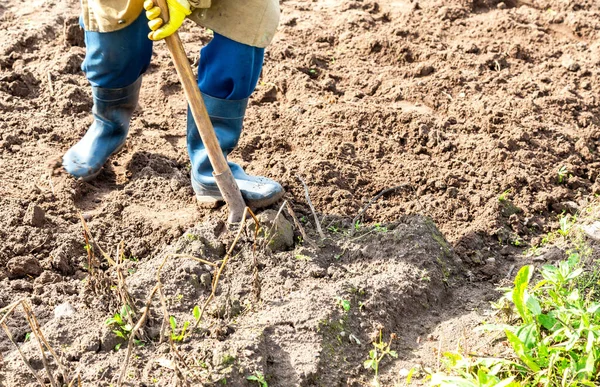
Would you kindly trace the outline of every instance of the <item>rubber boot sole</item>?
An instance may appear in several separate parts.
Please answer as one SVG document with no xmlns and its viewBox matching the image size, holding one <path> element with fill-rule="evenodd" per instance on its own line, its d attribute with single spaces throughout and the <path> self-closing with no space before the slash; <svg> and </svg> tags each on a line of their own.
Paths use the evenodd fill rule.
<svg viewBox="0 0 600 387">
<path fill-rule="evenodd" d="M 270 197 L 256 200 L 249 200 L 245 198 L 243 199 L 249 207 L 254 208 L 262 208 L 267 207 L 279 201 L 284 194 L 284 191 L 282 191 Z M 213 208 L 220 204 L 225 202 L 222 196 L 208 195 L 200 195 L 196 194 L 196 199 L 199 206 L 207 208 Z"/>
</svg>

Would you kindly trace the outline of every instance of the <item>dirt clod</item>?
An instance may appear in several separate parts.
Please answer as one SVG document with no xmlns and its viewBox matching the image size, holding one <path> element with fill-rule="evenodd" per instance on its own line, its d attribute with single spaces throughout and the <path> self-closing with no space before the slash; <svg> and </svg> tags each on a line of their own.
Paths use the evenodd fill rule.
<svg viewBox="0 0 600 387">
<path fill-rule="evenodd" d="M 43 270 L 39 262 L 35 257 L 31 256 L 19 256 L 21 257 L 16 257 L 9 260 L 6 266 L 8 271 L 9 278 L 20 278 L 30 276 L 37 276 L 41 274 Z"/>
<path fill-rule="evenodd" d="M 28 207 L 25 213 L 23 220 L 24 223 L 36 227 L 40 227 L 44 225 L 45 221 L 45 213 L 43 209 L 39 206 L 35 204 L 31 203 Z"/>
</svg>

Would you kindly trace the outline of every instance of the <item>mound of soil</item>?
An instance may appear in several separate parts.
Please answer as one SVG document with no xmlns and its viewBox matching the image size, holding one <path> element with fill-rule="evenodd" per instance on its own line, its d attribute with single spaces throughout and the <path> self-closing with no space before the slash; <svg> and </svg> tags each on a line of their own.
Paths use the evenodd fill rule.
<svg viewBox="0 0 600 387">
<path fill-rule="evenodd" d="M 453 251 L 429 218 L 410 216 L 383 229 L 362 230 L 349 239 L 328 240 L 322 248 L 315 249 L 298 246 L 290 251 L 274 252 L 253 246 L 253 234 L 244 237 L 236 245 L 218 284 L 218 292 L 204 315 L 200 329 L 176 344 L 183 358 L 171 357 L 192 385 L 226 380 L 228 385 L 245 385 L 246 377 L 258 371 L 268 376 L 269 385 L 280 386 L 305 385 L 343 386 L 363 380 L 362 361 L 381 333 L 388 340 L 392 333 L 409 331 L 416 320 L 435 322 L 430 313 L 448 300 L 452 279 L 459 271 Z M 71 283 L 72 294 L 66 296 L 59 291 L 65 285 L 57 275 L 51 282 L 34 288 L 37 298 L 48 304 L 63 302 L 51 316 L 41 315 L 42 327 L 52 346 L 61 350 L 72 373 L 80 375 L 85 385 L 106 385 L 116 382 L 127 352 L 124 348 L 115 353 L 115 347 L 127 345 L 104 322 L 120 309 L 117 286 L 93 286 L 98 277 L 88 278 L 88 283 Z M 193 257 L 216 263 L 224 259 L 225 252 L 234 242 L 222 223 L 206 223 L 189 231 L 154 257 L 143 261 L 126 262 L 123 269 L 127 276 L 125 283 L 137 314 L 132 321 L 139 319 L 150 292 L 157 282 L 157 274 L 161 279 L 167 315 L 176 317 L 178 334 L 186 320 L 194 323 L 193 308 L 207 300 L 216 271 L 209 264 L 196 261 Z M 150 382 L 160 385 L 169 385 L 178 378 L 164 364 L 170 344 L 160 342 L 163 314 L 159 298 L 155 296 L 144 331 L 145 346 L 135 348 L 127 376 L 128 385 L 142 386 Z M 7 385 L 27 384 L 32 378 L 16 351 L 9 352 L 9 340 L 0 339 L 0 348 L 9 354 L 4 358 L 3 374 Z M 20 347 L 37 370 L 43 366 L 36 343 L 29 341 Z M 16 316 L 9 321 L 18 338 L 25 334 Z M 116 283 L 111 270 L 103 282 Z M 403 335 L 398 342 L 410 341 L 410 336 Z M 166 338 L 172 332 L 167 323 Z M 72 311 L 65 316 L 60 310 Z M 263 238 L 256 243 L 264 246 Z"/>
</svg>

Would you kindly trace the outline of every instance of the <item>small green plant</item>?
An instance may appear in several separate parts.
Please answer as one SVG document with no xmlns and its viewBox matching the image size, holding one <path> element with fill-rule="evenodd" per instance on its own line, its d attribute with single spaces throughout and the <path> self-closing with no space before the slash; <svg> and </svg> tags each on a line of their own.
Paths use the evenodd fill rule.
<svg viewBox="0 0 600 387">
<path fill-rule="evenodd" d="M 509 188 L 503 192 L 498 196 L 498 201 L 502 203 L 503 202 L 507 201 L 508 197 L 508 196 L 511 192 L 513 190 Z"/>
<path fill-rule="evenodd" d="M 254 374 L 247 377 L 246 379 L 250 381 L 254 381 L 261 387 L 268 387 L 268 385 L 263 374 L 261 372 L 257 371 L 256 370 Z"/>
<path fill-rule="evenodd" d="M 221 363 L 223 366 L 227 366 L 232 365 L 235 361 L 235 357 L 229 354 L 226 354 L 222 357 L 221 362 Z"/>
<path fill-rule="evenodd" d="M 131 309 L 128 305 L 123 305 L 120 311 L 110 318 L 105 321 L 105 325 L 113 327 L 113 333 L 124 340 L 128 340 L 131 332 L 133 328 L 131 324 L 127 322 L 129 317 L 131 317 L 133 313 Z M 115 347 L 116 351 L 120 348 Z M 120 345 L 117 346 L 120 347 Z"/>
<path fill-rule="evenodd" d="M 186 320 L 183 324 L 181 331 L 177 334 L 177 322 L 174 316 L 170 316 L 169 321 L 171 328 L 171 334 L 170 336 L 172 341 L 181 342 L 185 337 L 185 336 L 188 326 L 189 328 L 190 322 Z"/>
<path fill-rule="evenodd" d="M 198 240 L 198 236 L 194 234 L 190 233 L 186 233 L 186 238 L 190 241 L 194 241 Z"/>
<path fill-rule="evenodd" d="M 311 261 L 311 258 L 305 255 L 300 254 L 296 254 L 295 257 L 296 260 L 305 261 Z"/>
<path fill-rule="evenodd" d="M 197 304 L 193 309 L 192 313 L 194 318 L 196 321 L 197 323 L 200 320 L 201 314 L 200 308 Z"/>
<path fill-rule="evenodd" d="M 559 227 L 558 232 L 561 236 L 566 237 L 569 233 L 575 221 L 571 221 L 569 215 L 566 215 L 559 218 Z"/>
<path fill-rule="evenodd" d="M 350 310 L 351 306 L 351 304 L 349 300 L 346 300 L 338 296 L 336 298 L 336 304 L 340 306 L 343 310 L 347 312 Z"/>
<path fill-rule="evenodd" d="M 362 227 L 362 225 L 359 220 L 358 220 L 353 223 L 354 231 L 360 231 L 360 230 Z"/>
<path fill-rule="evenodd" d="M 569 174 L 569 172 L 566 166 L 564 166 L 564 165 L 560 167 L 558 171 L 558 182 L 561 184 L 565 182 L 566 182 L 566 178 L 568 178 Z"/>
<path fill-rule="evenodd" d="M 380 225 L 379 223 L 378 223 L 374 225 L 374 230 L 377 232 L 385 233 L 388 232 L 388 228 Z"/>
<path fill-rule="evenodd" d="M 331 232 L 336 234 L 340 232 L 340 229 L 338 225 L 332 225 L 328 227 L 327 230 Z"/>
<path fill-rule="evenodd" d="M 380 330 L 379 335 L 379 341 L 373 343 L 373 349 L 369 351 L 369 358 L 365 360 L 363 364 L 366 369 L 373 369 L 375 373 L 373 381 L 373 387 L 380 387 L 381 385 L 379 381 L 379 365 L 382 360 L 387 356 L 394 358 L 397 358 L 398 356 L 396 351 L 391 350 L 392 341 L 396 338 L 396 334 L 392 334 L 389 342 L 384 342 L 382 338 L 382 333 Z"/>
</svg>

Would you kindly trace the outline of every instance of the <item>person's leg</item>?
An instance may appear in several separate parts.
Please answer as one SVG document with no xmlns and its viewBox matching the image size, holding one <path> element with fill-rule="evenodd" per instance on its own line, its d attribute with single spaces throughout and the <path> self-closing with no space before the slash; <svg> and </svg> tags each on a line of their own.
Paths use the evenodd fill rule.
<svg viewBox="0 0 600 387">
<path fill-rule="evenodd" d="M 91 179 L 97 175 L 109 157 L 120 149 L 125 143 L 132 114 L 137 105 L 141 83 L 141 76 L 149 66 L 152 50 L 152 42 L 146 37 L 149 31 L 144 13 L 142 13 L 135 22 L 121 30 L 105 33 L 85 31 L 86 56 L 82 65 L 83 70 L 92 87 L 94 121 L 82 139 L 67 151 L 63 158 L 63 167 L 73 176 L 87 180 Z"/>
<path fill-rule="evenodd" d="M 241 44 L 216 33 L 213 40 L 201 50 L 198 74 L 198 84 L 222 150 L 226 156 L 235 148 L 241 135 L 243 120 L 249 97 L 255 88 L 261 71 L 264 57 L 264 49 Z M 188 151 L 192 166 L 191 179 L 196 196 L 199 202 L 212 202 L 223 200 L 212 175 L 213 170 L 191 114 L 188 110 L 187 135 Z M 248 176 L 239 165 L 229 162 L 233 174 L 247 204 L 253 207 L 265 207 L 277 201 L 283 195 L 283 188 L 275 181 L 262 177 Z"/>
</svg>

